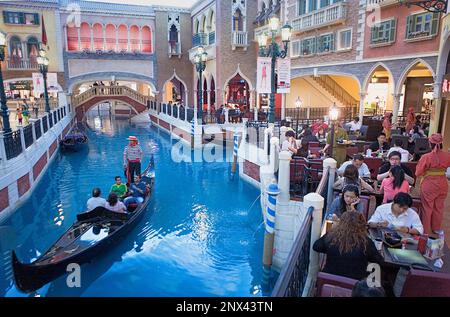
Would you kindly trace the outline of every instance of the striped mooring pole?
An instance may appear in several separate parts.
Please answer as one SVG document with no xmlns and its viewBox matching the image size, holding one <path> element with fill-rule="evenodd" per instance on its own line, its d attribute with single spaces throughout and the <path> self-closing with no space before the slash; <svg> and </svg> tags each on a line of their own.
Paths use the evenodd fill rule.
<svg viewBox="0 0 450 317">
<path fill-rule="evenodd" d="M 191 122 L 191 144 L 192 148 L 194 148 L 195 136 L 195 119 L 193 118 Z"/>
<path fill-rule="evenodd" d="M 267 186 L 266 190 L 267 196 L 267 210 L 265 227 L 266 229 L 264 239 L 263 266 L 271 266 L 272 264 L 274 244 L 275 225 L 276 211 L 276 207 L 277 197 L 280 192 L 278 185 L 276 183 L 272 183 Z"/>
<path fill-rule="evenodd" d="M 239 134 L 235 132 L 234 135 L 234 140 L 233 155 L 233 159 L 232 168 L 231 170 L 232 174 L 235 174 L 237 169 L 237 162 L 239 143 Z"/>
</svg>

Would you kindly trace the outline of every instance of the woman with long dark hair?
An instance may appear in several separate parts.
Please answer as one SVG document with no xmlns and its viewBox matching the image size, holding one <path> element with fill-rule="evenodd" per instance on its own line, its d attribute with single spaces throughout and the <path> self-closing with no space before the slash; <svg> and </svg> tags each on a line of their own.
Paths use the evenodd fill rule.
<svg viewBox="0 0 450 317">
<path fill-rule="evenodd" d="M 384 179 L 381 184 L 380 193 L 384 194 L 383 203 L 384 204 L 391 202 L 397 194 L 401 192 L 405 193 L 409 193 L 409 183 L 405 179 L 405 174 L 401 166 L 395 166 L 391 168 L 389 173 L 389 177 Z"/>
<path fill-rule="evenodd" d="M 354 185 L 348 185 L 343 189 L 342 193 L 339 197 L 335 199 L 331 205 L 329 210 L 328 210 L 326 218 L 334 221 L 338 221 L 342 215 L 346 212 L 351 211 L 355 211 L 361 213 L 363 212 L 363 206 L 360 202 L 360 195 L 358 187 Z"/>
<path fill-rule="evenodd" d="M 377 263 L 381 264 L 384 260 L 378 252 L 373 242 L 368 236 L 367 223 L 363 215 L 357 212 L 350 211 L 343 214 L 338 224 L 328 233 L 314 243 L 313 247 L 314 251 L 327 254 L 326 263 L 323 272 L 355 279 L 360 280 L 368 275 L 367 269 L 368 263 Z"/>
</svg>

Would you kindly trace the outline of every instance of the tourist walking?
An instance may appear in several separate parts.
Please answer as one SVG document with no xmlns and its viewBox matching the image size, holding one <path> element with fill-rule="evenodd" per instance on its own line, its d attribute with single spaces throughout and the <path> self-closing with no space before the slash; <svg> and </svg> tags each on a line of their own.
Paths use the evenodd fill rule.
<svg viewBox="0 0 450 317">
<path fill-rule="evenodd" d="M 433 152 L 423 155 L 417 165 L 416 172 L 420 186 L 420 194 L 423 207 L 423 213 L 422 217 L 425 233 L 429 234 L 438 231 L 442 229 L 442 225 L 444 209 L 444 204 L 448 191 L 448 181 L 446 177 L 446 171 L 450 164 L 450 153 L 444 152 L 442 149 L 443 138 L 441 134 L 433 134 L 429 139 Z"/>
</svg>

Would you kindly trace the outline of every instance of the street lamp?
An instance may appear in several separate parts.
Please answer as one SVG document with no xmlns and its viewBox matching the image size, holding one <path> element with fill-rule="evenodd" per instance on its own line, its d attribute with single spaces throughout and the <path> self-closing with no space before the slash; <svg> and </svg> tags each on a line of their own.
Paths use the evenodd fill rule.
<svg viewBox="0 0 450 317">
<path fill-rule="evenodd" d="M 203 80 L 202 75 L 206 67 L 207 58 L 207 54 L 202 46 L 201 46 L 199 47 L 198 47 L 196 55 L 194 57 L 194 64 L 196 65 L 196 69 L 199 74 L 198 98 L 198 106 L 199 104 L 197 118 L 201 119 L 203 123 L 203 93 L 202 82 Z"/>
<path fill-rule="evenodd" d="M 380 99 L 378 96 L 375 98 L 376 106 L 376 114 L 374 115 L 378 115 L 379 103 L 380 103 Z"/>
<path fill-rule="evenodd" d="M 12 131 L 11 130 L 9 119 L 9 109 L 8 111 L 6 96 L 4 88 L 3 78 L 1 66 L 1 62 L 3 62 L 5 58 L 6 36 L 6 34 L 0 31 L 0 95 L 1 109 L 1 113 L 3 124 L 3 129 L 4 133 L 8 133 Z"/>
<path fill-rule="evenodd" d="M 268 120 L 270 124 L 275 122 L 275 99 L 276 89 L 275 70 L 277 58 L 286 58 L 288 51 L 288 45 L 290 41 L 292 33 L 292 27 L 287 24 L 281 28 L 281 34 L 282 40 L 284 47 L 282 51 L 276 41 L 276 36 L 278 32 L 280 23 L 280 19 L 274 14 L 269 18 L 269 24 L 271 32 L 272 38 L 269 47 L 267 47 L 267 42 L 268 36 L 264 34 L 259 35 L 258 39 L 259 47 L 259 52 L 261 57 L 271 57 L 272 59 L 271 63 L 272 75 L 271 81 L 272 81 L 270 100 L 269 116 Z"/>
<path fill-rule="evenodd" d="M 329 118 L 331 122 L 331 144 L 330 157 L 333 157 L 334 144 L 335 138 L 335 125 L 338 119 L 339 115 L 339 111 L 336 105 L 336 103 L 334 103 L 331 107 L 329 111 Z"/>
<path fill-rule="evenodd" d="M 303 104 L 303 103 L 299 96 L 295 102 L 296 112 L 297 122 L 297 126 L 296 128 L 298 132 L 299 130 L 299 114 L 301 110 L 301 108 Z"/>
<path fill-rule="evenodd" d="M 50 109 L 49 102 L 47 84 L 47 76 L 48 70 L 49 60 L 46 56 L 46 52 L 42 47 L 39 51 L 39 55 L 37 58 L 37 62 L 39 66 L 39 69 L 43 76 L 44 84 L 44 89 L 45 107 L 45 111 L 46 113 L 50 113 Z"/>
</svg>

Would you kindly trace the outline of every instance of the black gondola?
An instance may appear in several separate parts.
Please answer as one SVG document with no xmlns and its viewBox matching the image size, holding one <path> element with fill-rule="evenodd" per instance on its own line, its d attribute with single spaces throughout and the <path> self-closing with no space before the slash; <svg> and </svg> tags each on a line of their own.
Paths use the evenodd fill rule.
<svg viewBox="0 0 450 317">
<path fill-rule="evenodd" d="M 75 131 L 68 134 L 61 140 L 60 145 L 63 150 L 68 150 L 77 151 L 83 146 L 88 143 L 88 139 L 87 135 L 83 132 L 79 131 Z"/>
<path fill-rule="evenodd" d="M 147 169 L 142 174 L 142 181 L 150 186 L 150 188 L 142 204 L 135 206 L 130 205 L 127 213 L 118 213 L 110 211 L 102 207 L 97 208 L 89 212 L 77 215 L 77 220 L 51 248 L 39 259 L 32 263 L 28 264 L 24 264 L 19 261 L 14 251 L 12 251 L 12 264 L 16 286 L 22 291 L 28 293 L 33 292 L 37 290 L 54 279 L 66 273 L 68 265 L 73 263 L 81 265 L 88 262 L 94 257 L 107 249 L 108 247 L 116 245 L 119 239 L 131 230 L 143 215 L 151 199 L 155 179 L 153 157 Z"/>
</svg>

